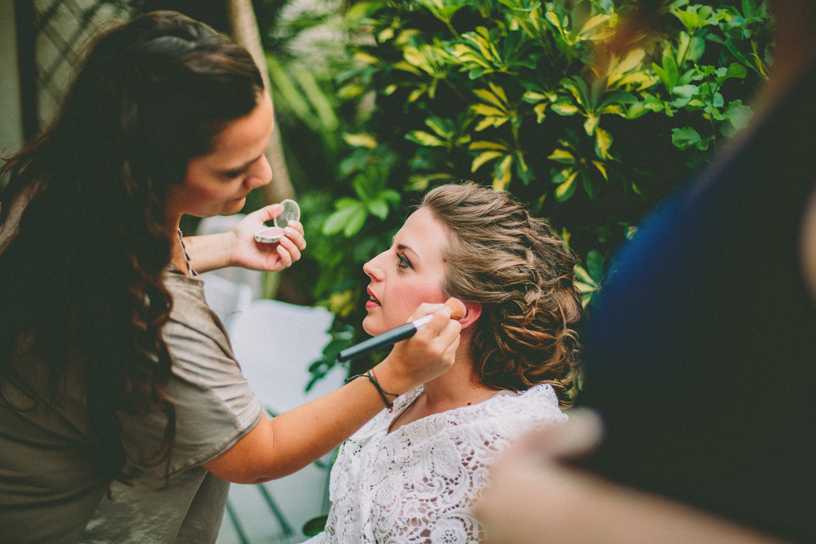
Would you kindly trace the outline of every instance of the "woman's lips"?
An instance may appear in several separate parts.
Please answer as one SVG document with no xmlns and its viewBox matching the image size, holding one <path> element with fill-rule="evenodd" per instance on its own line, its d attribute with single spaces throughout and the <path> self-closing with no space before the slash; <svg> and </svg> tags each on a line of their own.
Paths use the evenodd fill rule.
<svg viewBox="0 0 816 544">
<path fill-rule="evenodd" d="M 367 289 L 367 293 L 369 297 L 369 300 L 367 301 L 365 305 L 366 309 L 369 309 L 382 306 L 381 305 L 381 304 L 377 298 L 373 294 L 370 289 Z"/>
</svg>

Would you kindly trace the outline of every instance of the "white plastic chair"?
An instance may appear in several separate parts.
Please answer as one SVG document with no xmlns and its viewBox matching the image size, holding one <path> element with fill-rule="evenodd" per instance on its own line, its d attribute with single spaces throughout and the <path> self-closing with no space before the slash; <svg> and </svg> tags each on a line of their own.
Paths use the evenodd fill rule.
<svg viewBox="0 0 816 544">
<path fill-rule="evenodd" d="M 208 304 L 220 318 L 228 332 L 231 332 L 234 324 L 237 320 L 249 307 L 254 297 L 252 289 L 248 284 L 231 282 L 212 272 L 199 275 L 204 282 L 205 296 Z"/>
<path fill-rule="evenodd" d="M 328 332 L 334 316 L 324 308 L 303 307 L 272 300 L 254 300 L 231 324 L 229 330 L 235 355 L 253 391 L 271 413 L 278 414 L 315 399 L 343 385 L 346 374 L 343 368 L 337 367 L 306 393 L 305 388 L 311 377 L 308 368 L 311 363 L 321 358 L 323 349 L 330 339 Z M 328 501 L 327 493 L 330 464 L 333 454 L 329 454 L 317 463 L 313 463 L 293 475 L 260 485 L 261 496 L 251 486 L 233 485 L 230 492 L 230 517 L 234 527 L 224 530 L 238 533 L 232 542 L 300 542 L 306 539 L 300 530 L 307 521 L 326 512 Z M 226 538 L 219 537 L 219 544 L 227 542 Z"/>
</svg>

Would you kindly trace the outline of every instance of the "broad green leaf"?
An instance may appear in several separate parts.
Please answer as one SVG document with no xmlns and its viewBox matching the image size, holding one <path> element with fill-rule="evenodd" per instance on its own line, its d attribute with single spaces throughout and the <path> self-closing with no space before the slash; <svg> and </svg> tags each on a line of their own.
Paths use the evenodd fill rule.
<svg viewBox="0 0 816 544">
<path fill-rule="evenodd" d="M 671 11 L 681 22 L 690 34 L 693 34 L 699 22 L 699 18 L 696 13 L 693 13 L 689 11 L 683 11 L 675 9 Z"/>
<path fill-rule="evenodd" d="M 413 103 L 423 95 L 427 89 L 427 86 L 422 86 L 412 91 L 412 92 L 407 99 L 407 103 Z"/>
<path fill-rule="evenodd" d="M 587 270 L 595 283 L 600 284 L 602 277 L 603 279 L 604 258 L 597 250 L 590 250 L 587 255 Z"/>
<path fill-rule="evenodd" d="M 623 73 L 628 72 L 638 66 L 646 56 L 646 51 L 640 48 L 630 51 L 624 59 L 620 62 L 616 68 L 616 71 Z"/>
<path fill-rule="evenodd" d="M 603 176 L 606 181 L 608 181 L 608 177 L 606 169 L 606 167 L 603 162 L 595 160 L 593 160 L 592 163 L 598 170 Z"/>
<path fill-rule="evenodd" d="M 496 124 L 496 117 L 485 117 L 474 127 L 474 131 L 479 132 Z"/>
<path fill-rule="evenodd" d="M 646 114 L 650 110 L 647 110 L 642 102 L 638 102 L 629 107 L 626 114 L 626 119 L 636 119 Z"/>
<path fill-rule="evenodd" d="M 599 14 L 589 19 L 584 25 L 580 32 L 582 34 L 586 33 L 593 29 L 599 25 L 611 19 L 611 16 L 604 14 Z"/>
<path fill-rule="evenodd" d="M 613 158 L 609 151 L 613 142 L 612 136 L 606 131 L 600 128 L 596 128 L 595 148 L 596 154 L 600 159 L 607 160 L 613 159 Z"/>
<path fill-rule="evenodd" d="M 582 177 L 583 185 L 584 189 L 591 200 L 595 199 L 599 191 L 598 183 L 589 173 L 588 169 L 583 169 L 581 173 Z"/>
<path fill-rule="evenodd" d="M 375 65 L 379 65 L 380 61 L 377 57 L 363 52 L 358 51 L 354 53 L 353 58 L 354 60 L 368 64 Z"/>
<path fill-rule="evenodd" d="M 597 128 L 600 120 L 600 117 L 594 114 L 589 114 L 584 124 L 584 128 L 588 136 L 592 136 Z"/>
<path fill-rule="evenodd" d="M 707 149 L 708 147 L 709 140 L 702 138 L 700 134 L 692 127 L 685 127 L 681 128 L 674 128 L 672 131 L 672 143 L 681 150 L 685 150 L 693 146 L 703 151 Z"/>
<path fill-rule="evenodd" d="M 690 62 L 694 63 L 698 62 L 705 52 L 706 48 L 705 40 L 699 36 L 696 35 L 692 37 L 685 58 L 686 62 Z"/>
<path fill-rule="evenodd" d="M 732 63 L 725 72 L 722 76 L 717 78 L 717 83 L 721 85 L 725 80 L 732 78 L 737 78 L 742 79 L 746 78 L 748 72 L 746 67 L 741 64 L 737 63 Z"/>
<path fill-rule="evenodd" d="M 664 51 L 662 62 L 662 67 L 670 83 L 671 84 L 666 86 L 667 90 L 670 90 L 676 86 L 679 78 L 679 69 L 676 61 L 671 54 L 670 51 Z"/>
<path fill-rule="evenodd" d="M 487 149 L 508 150 L 507 145 L 495 142 L 489 141 L 476 141 L 471 143 L 468 147 L 469 150 L 480 149 Z"/>
<path fill-rule="evenodd" d="M 483 104 L 472 104 L 470 107 L 474 112 L 480 115 L 487 116 L 505 117 L 508 113 L 507 110 L 497 108 Z"/>
<path fill-rule="evenodd" d="M 576 180 L 579 173 L 578 171 L 572 171 L 568 178 L 556 188 L 555 193 L 556 200 L 559 202 L 563 202 L 569 199 L 574 193 L 576 189 Z"/>
<path fill-rule="evenodd" d="M 583 283 L 589 287 L 589 289 L 593 289 L 597 287 L 597 284 L 587 271 L 587 270 L 579 265 L 576 265 L 574 269 L 577 278 Z"/>
<path fill-rule="evenodd" d="M 547 106 L 547 103 L 540 103 L 534 107 L 534 111 L 536 114 L 536 120 L 538 124 L 542 123 L 545 118 L 545 114 Z"/>
<path fill-rule="evenodd" d="M 742 10 L 743 16 L 747 19 L 757 17 L 758 13 L 756 3 L 752 0 L 742 0 Z"/>
<path fill-rule="evenodd" d="M 443 120 L 437 117 L 430 117 L 425 120 L 425 124 L 433 130 L 438 135 L 449 140 L 453 135 L 453 124 L 448 120 Z"/>
<path fill-rule="evenodd" d="M 372 200 L 367 203 L 367 208 L 370 213 L 383 221 L 388 215 L 388 207 L 387 203 L 383 200 Z"/>
<path fill-rule="evenodd" d="M 382 31 L 377 35 L 377 38 L 380 43 L 387 41 L 394 36 L 394 27 L 389 27 Z"/>
<path fill-rule="evenodd" d="M 357 212 L 351 215 L 343 231 L 344 236 L 348 238 L 356 234 L 363 227 L 368 216 L 367 210 L 362 206 L 359 208 L 350 208 L 355 210 Z"/>
<path fill-rule="evenodd" d="M 474 89 L 473 93 L 483 100 L 500 108 L 505 109 L 507 104 L 506 97 L 503 101 L 499 95 L 493 93 L 486 89 Z"/>
<path fill-rule="evenodd" d="M 323 224 L 322 229 L 323 234 L 328 235 L 333 235 L 345 229 L 354 216 L 362 212 L 365 216 L 365 207 L 361 202 L 355 201 L 355 205 L 339 209 L 330 215 Z"/>
<path fill-rule="evenodd" d="M 422 72 L 407 62 L 403 61 L 398 62 L 393 64 L 392 67 L 397 70 L 406 71 L 410 72 L 416 75 L 420 75 Z"/>
<path fill-rule="evenodd" d="M 510 181 L 512 176 L 511 170 L 512 160 L 512 156 L 508 154 L 501 162 L 496 165 L 494 171 L 493 190 L 502 191 Z"/>
<path fill-rule="evenodd" d="M 423 131 L 414 130 L 405 135 L 405 139 L 427 147 L 442 147 L 446 145 L 446 143 L 435 136 Z"/>
<path fill-rule="evenodd" d="M 573 154 L 566 150 L 561 149 L 557 149 L 547 158 L 561 163 L 570 164 L 575 164 L 576 160 Z"/>
<path fill-rule="evenodd" d="M 504 153 L 497 151 L 485 151 L 478 155 L 473 161 L 471 168 L 471 172 L 474 172 L 485 163 L 489 161 L 505 155 Z"/>
<path fill-rule="evenodd" d="M 673 84 L 669 76 L 663 68 L 652 62 L 652 67 L 655 72 L 666 89 L 669 90 L 673 88 Z"/>
<path fill-rule="evenodd" d="M 728 137 L 732 137 L 740 130 L 744 128 L 748 125 L 753 113 L 752 109 L 748 106 L 743 105 L 741 100 L 733 100 L 723 113 L 721 117 L 729 122 L 721 127 L 721 133 Z"/>
<path fill-rule="evenodd" d="M 503 104 L 507 104 L 508 100 L 506 95 L 502 87 L 495 84 L 493 82 L 489 82 L 489 86 L 495 95 L 500 99 Z"/>
<path fill-rule="evenodd" d="M 551 109 L 556 113 L 562 116 L 570 116 L 575 114 L 579 112 L 579 109 L 567 99 L 561 98 L 552 104 Z"/>
<path fill-rule="evenodd" d="M 370 149 L 375 149 L 378 144 L 376 139 L 372 135 L 365 133 L 358 133 L 354 134 L 344 133 L 342 135 L 343 140 L 350 145 L 356 147 L 362 147 Z"/>
<path fill-rule="evenodd" d="M 634 104 L 639 100 L 631 93 L 623 90 L 617 90 L 606 94 L 598 107 L 600 109 L 604 108 L 610 105 L 623 105 Z"/>
<path fill-rule="evenodd" d="M 526 102 L 531 104 L 535 104 L 544 100 L 548 100 L 549 97 L 545 94 L 528 90 L 523 94 L 522 99 Z"/>
</svg>

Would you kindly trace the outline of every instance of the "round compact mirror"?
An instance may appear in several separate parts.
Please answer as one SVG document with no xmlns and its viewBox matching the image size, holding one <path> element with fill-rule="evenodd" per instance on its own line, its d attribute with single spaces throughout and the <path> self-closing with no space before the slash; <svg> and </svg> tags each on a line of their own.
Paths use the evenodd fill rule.
<svg viewBox="0 0 816 544">
<path fill-rule="evenodd" d="M 286 199 L 280 203 L 284 208 L 282 212 L 273 219 L 275 227 L 265 227 L 259 230 L 255 234 L 255 241 L 262 243 L 273 243 L 278 241 L 284 234 L 284 228 L 288 225 L 289 221 L 298 221 L 300 218 L 300 209 L 298 205 L 294 200 Z"/>
</svg>

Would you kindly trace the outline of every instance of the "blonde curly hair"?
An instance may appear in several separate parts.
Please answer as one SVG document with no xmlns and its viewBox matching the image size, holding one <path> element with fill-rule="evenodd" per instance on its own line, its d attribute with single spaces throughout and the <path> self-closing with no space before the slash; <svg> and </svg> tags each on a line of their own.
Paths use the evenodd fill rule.
<svg viewBox="0 0 816 544">
<path fill-rule="evenodd" d="M 574 285 L 575 258 L 562 239 L 542 220 L 534 218 L 507 193 L 490 190 L 469 182 L 437 187 L 426 194 L 420 206 L 430 211 L 434 218 L 447 227 L 452 235 L 445 256 L 449 264 L 442 287 L 444 294 L 482 306 L 482 313 L 476 325 L 472 350 L 474 370 L 484 384 L 495 389 L 525 390 L 538 383 L 549 383 L 554 387 L 563 406 L 572 405 L 579 350 L 578 335 L 574 327 L 583 318 L 579 294 Z"/>
</svg>

